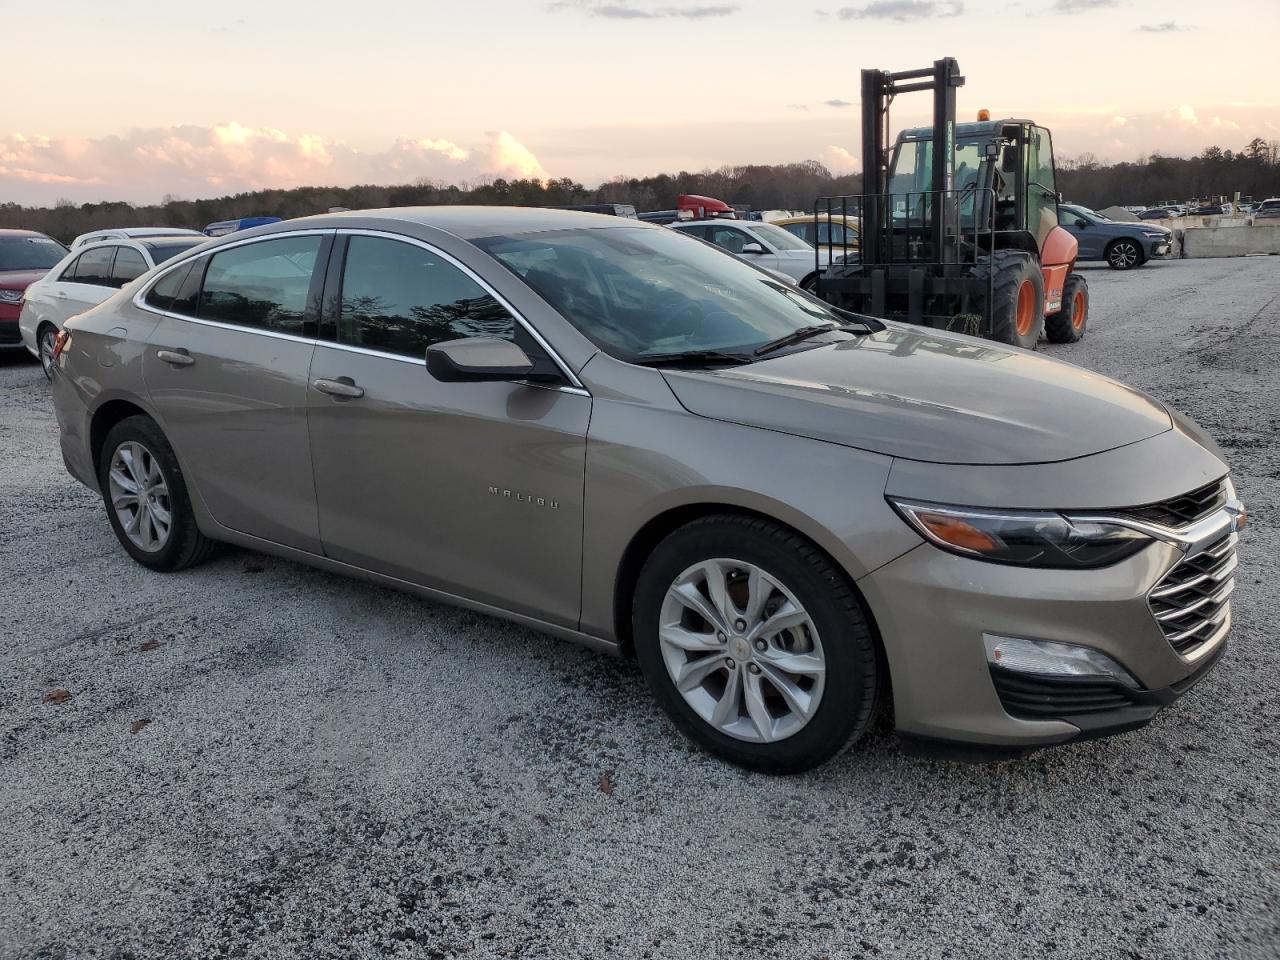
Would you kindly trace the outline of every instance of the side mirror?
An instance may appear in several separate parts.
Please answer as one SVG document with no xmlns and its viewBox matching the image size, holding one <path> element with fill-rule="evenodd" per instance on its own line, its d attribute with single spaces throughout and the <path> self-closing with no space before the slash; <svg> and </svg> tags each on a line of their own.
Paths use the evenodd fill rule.
<svg viewBox="0 0 1280 960">
<path fill-rule="evenodd" d="M 1087 221 L 1083 219 L 1078 218 L 1073 222 L 1077 228 L 1084 229 L 1088 227 L 1089 225 Z"/>
<path fill-rule="evenodd" d="M 429 346 L 426 352 L 427 369 L 436 379 L 445 382 L 480 382 L 528 379 L 534 372 L 534 363 L 522 348 L 510 341 L 486 337 L 474 337 L 442 342 Z"/>
<path fill-rule="evenodd" d="M 766 252 L 760 243 L 753 242 L 749 242 L 744 244 L 741 250 L 741 254 L 746 255 L 762 255 Z"/>
<path fill-rule="evenodd" d="M 1018 168 L 1018 149 L 1016 145 L 1010 145 L 1003 148 L 1001 163 L 1001 170 L 1005 173 L 1016 173 Z"/>
</svg>

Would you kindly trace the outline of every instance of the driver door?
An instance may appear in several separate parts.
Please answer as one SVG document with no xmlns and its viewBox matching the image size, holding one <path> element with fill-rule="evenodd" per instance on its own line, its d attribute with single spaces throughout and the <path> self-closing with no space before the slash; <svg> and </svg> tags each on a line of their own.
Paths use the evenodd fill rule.
<svg viewBox="0 0 1280 960">
<path fill-rule="evenodd" d="M 339 233 L 325 294 L 325 334 L 317 345 L 309 377 L 308 415 L 321 538 L 326 555 L 336 560 L 570 628 L 579 620 L 585 445 L 592 400 L 581 388 L 519 382 L 440 383 L 426 371 L 425 350 L 434 343 L 473 335 L 514 339 L 538 362 L 550 360 L 510 309 L 458 261 L 420 241 L 383 235 Z"/>
</svg>

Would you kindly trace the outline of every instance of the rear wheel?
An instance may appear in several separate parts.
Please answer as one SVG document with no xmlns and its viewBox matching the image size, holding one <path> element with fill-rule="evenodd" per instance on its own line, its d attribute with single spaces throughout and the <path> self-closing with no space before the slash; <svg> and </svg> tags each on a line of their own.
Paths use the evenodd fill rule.
<svg viewBox="0 0 1280 960">
<path fill-rule="evenodd" d="M 99 466 L 99 480 L 110 524 L 122 546 L 139 563 L 160 571 L 174 571 L 203 562 L 213 553 L 217 543 L 204 536 L 197 527 L 184 478 L 173 450 L 157 424 L 148 417 L 139 415 L 126 418 L 111 428 L 104 441 Z"/>
<path fill-rule="evenodd" d="M 1083 275 L 1072 273 L 1064 283 L 1061 310 L 1047 316 L 1045 322 L 1046 337 L 1053 343 L 1065 343 L 1076 342 L 1084 336 L 1087 324 L 1089 305 L 1089 292 L 1087 282 Z"/>
<path fill-rule="evenodd" d="M 39 356 L 43 371 L 47 379 L 51 380 L 54 360 L 54 349 L 58 333 L 57 328 L 51 323 L 44 323 L 37 332 L 37 344 Z"/>
<path fill-rule="evenodd" d="M 875 713 L 879 680 L 876 644 L 848 579 L 818 549 L 795 533 L 764 519 L 725 515 L 697 520 L 667 536 L 648 559 L 637 582 L 633 622 L 637 657 L 654 696 L 684 734 L 709 751 L 746 767 L 775 774 L 808 770 L 839 753 L 866 731 Z"/>
<path fill-rule="evenodd" d="M 1140 248 L 1135 241 L 1123 238 L 1114 241 L 1106 247 L 1105 256 L 1110 268 L 1117 270 L 1128 270 L 1142 265 L 1144 259 Z"/>
<path fill-rule="evenodd" d="M 1031 255 L 1021 251 L 1003 250 L 993 254 L 993 299 L 991 313 L 991 339 L 1034 351 L 1044 327 L 1044 280 L 1039 264 Z"/>
</svg>

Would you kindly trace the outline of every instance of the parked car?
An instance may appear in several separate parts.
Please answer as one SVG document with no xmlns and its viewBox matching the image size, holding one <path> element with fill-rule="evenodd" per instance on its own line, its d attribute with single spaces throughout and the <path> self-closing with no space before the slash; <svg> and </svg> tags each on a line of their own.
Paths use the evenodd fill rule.
<svg viewBox="0 0 1280 960">
<path fill-rule="evenodd" d="M 44 276 L 67 252 L 67 248 L 51 238 L 35 231 L 11 229 L 0 229 L 0 349 L 22 348 L 18 322 L 26 292 L 30 285 Z"/>
<path fill-rule="evenodd" d="M 820 250 L 776 224 L 726 219 L 678 221 L 670 225 L 670 229 L 698 237 L 749 261 L 759 267 L 787 274 L 804 289 L 813 290 L 818 274 L 816 266 L 825 267 L 829 262 L 828 250 Z"/>
<path fill-rule="evenodd" d="M 274 216 L 258 216 L 218 222 L 208 224 L 204 229 L 203 234 L 207 237 L 217 237 L 264 225 L 281 222 L 282 218 Z"/>
<path fill-rule="evenodd" d="M 618 203 L 597 203 L 594 204 L 559 205 L 554 208 L 558 209 L 571 210 L 583 212 L 588 212 L 633 219 L 638 219 L 634 205 Z"/>
<path fill-rule="evenodd" d="M 1261 202 L 1253 213 L 1253 218 L 1255 221 L 1259 220 L 1280 219 L 1280 198 L 1271 198 Z"/>
<path fill-rule="evenodd" d="M 1135 728 L 1205 675 L 1225 646 L 1238 529 L 1245 518 L 1218 447 L 1196 426 L 1157 401 L 1102 376 L 1015 347 L 839 312 L 707 246 L 636 221 L 530 208 L 441 207 L 316 216 L 192 250 L 67 323 L 56 348 L 52 387 L 67 470 L 102 495 L 108 520 L 125 553 L 156 571 L 192 566 L 223 540 L 493 614 L 612 652 L 635 654 L 657 700 L 692 740 L 741 765 L 778 772 L 806 769 L 835 755 L 866 731 L 889 696 L 901 736 L 1012 752 Z"/>
<path fill-rule="evenodd" d="M 1138 214 L 1139 220 L 1149 220 L 1172 219 L 1177 218 L 1180 214 L 1169 208 L 1158 207 L 1147 209 Z"/>
<path fill-rule="evenodd" d="M 850 251 L 857 250 L 860 236 L 857 217 L 836 215 L 828 217 L 825 213 L 816 217 L 812 215 L 784 217 L 769 221 L 793 234 L 812 246 L 824 246 L 831 244 L 842 249 L 847 246 Z"/>
<path fill-rule="evenodd" d="M 87 244 L 108 240 L 135 239 L 169 236 L 185 236 L 204 237 L 200 231 L 185 228 L 163 227 L 130 227 L 126 228 L 116 228 L 93 231 L 79 235 L 72 241 L 71 250 Z"/>
<path fill-rule="evenodd" d="M 27 289 L 18 325 L 22 342 L 31 354 L 41 360 L 46 376 L 50 376 L 53 349 L 57 334 L 69 318 L 106 300 L 117 290 L 154 267 L 205 242 L 207 238 L 197 233 L 193 236 L 167 236 L 136 240 L 116 240 L 85 244 L 69 252 L 40 279 L 32 283 Z"/>
<path fill-rule="evenodd" d="M 1078 259 L 1082 261 L 1105 261 L 1112 269 L 1125 270 L 1140 267 L 1149 260 L 1169 257 L 1172 247 L 1172 232 L 1166 228 L 1147 223 L 1122 223 L 1111 220 L 1088 208 L 1071 204 L 1059 204 L 1059 224 L 1077 239 L 1079 246 Z"/>
<path fill-rule="evenodd" d="M 1229 214 L 1230 210 L 1229 205 L 1218 203 L 1209 203 L 1196 206 L 1188 215 L 1195 216 L 1219 216 Z"/>
</svg>

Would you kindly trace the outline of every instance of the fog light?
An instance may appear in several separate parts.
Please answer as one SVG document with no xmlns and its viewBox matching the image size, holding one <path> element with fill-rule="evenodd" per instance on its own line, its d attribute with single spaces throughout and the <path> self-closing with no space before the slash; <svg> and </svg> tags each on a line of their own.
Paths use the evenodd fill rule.
<svg viewBox="0 0 1280 960">
<path fill-rule="evenodd" d="M 1112 658 L 1097 650 L 1072 644 L 983 634 L 988 663 L 1008 671 L 1052 677 L 1100 678 L 1114 680 L 1136 690 L 1140 686 L 1132 675 Z"/>
</svg>

